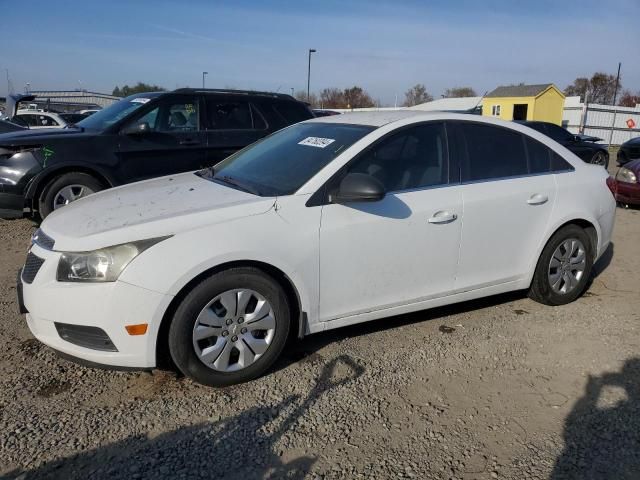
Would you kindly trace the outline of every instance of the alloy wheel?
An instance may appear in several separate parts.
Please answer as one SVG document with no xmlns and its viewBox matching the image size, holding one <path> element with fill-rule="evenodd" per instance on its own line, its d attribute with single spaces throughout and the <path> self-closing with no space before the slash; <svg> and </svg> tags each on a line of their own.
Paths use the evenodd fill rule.
<svg viewBox="0 0 640 480">
<path fill-rule="evenodd" d="M 585 247 L 581 241 L 575 238 L 571 238 L 562 242 L 556 249 L 551 258 L 548 271 L 548 280 L 553 292 L 564 295 L 574 290 L 580 282 L 584 274 L 586 267 L 586 251 Z"/>
<path fill-rule="evenodd" d="M 84 185 L 76 184 L 68 185 L 59 190 L 54 197 L 53 204 L 53 208 L 54 210 L 64 206 L 78 199 L 95 193 L 92 189 Z"/>
<path fill-rule="evenodd" d="M 193 346 L 200 361 L 213 370 L 224 372 L 231 372 L 243 369 L 252 364 L 266 352 L 274 338 L 276 326 L 275 314 L 271 305 L 261 294 L 249 289 L 235 289 L 226 291 L 218 295 L 203 308 L 196 320 L 193 331 Z"/>
<path fill-rule="evenodd" d="M 604 153 L 602 152 L 597 152 L 593 157 L 591 163 L 597 165 L 605 166 L 606 162 L 606 157 Z"/>
</svg>

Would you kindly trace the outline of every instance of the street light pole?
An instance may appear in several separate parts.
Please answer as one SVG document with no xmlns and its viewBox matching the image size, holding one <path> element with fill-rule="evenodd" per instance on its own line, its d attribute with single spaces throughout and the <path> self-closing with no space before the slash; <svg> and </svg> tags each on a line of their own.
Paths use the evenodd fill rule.
<svg viewBox="0 0 640 480">
<path fill-rule="evenodd" d="M 316 52 L 316 49 L 309 49 L 308 54 L 308 73 L 307 92 L 307 100 L 309 103 L 310 99 L 310 70 L 311 54 Z"/>
<path fill-rule="evenodd" d="M 203 71 L 202 74 L 202 87 L 204 90 L 205 86 L 205 75 L 209 74 L 207 73 L 209 72 Z"/>
</svg>

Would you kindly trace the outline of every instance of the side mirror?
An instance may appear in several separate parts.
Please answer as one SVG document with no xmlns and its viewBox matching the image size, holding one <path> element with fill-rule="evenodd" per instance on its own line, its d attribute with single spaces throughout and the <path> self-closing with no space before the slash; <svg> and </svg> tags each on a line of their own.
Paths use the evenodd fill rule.
<svg viewBox="0 0 640 480">
<path fill-rule="evenodd" d="M 572 143 L 576 143 L 581 141 L 581 138 L 577 135 L 572 135 L 570 139 L 570 140 Z"/>
<path fill-rule="evenodd" d="M 150 131 L 150 125 L 146 122 L 142 122 L 142 123 L 130 125 L 122 129 L 121 133 L 125 135 L 137 135 L 146 133 Z"/>
<path fill-rule="evenodd" d="M 331 195 L 330 202 L 341 204 L 353 202 L 373 202 L 381 200 L 385 197 L 386 192 L 382 183 L 371 175 L 359 173 L 348 173 L 342 180 L 337 191 Z"/>
</svg>

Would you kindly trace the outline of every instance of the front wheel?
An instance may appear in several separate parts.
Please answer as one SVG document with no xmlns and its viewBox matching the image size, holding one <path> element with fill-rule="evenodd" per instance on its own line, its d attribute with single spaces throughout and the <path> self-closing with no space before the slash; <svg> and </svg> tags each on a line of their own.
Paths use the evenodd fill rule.
<svg viewBox="0 0 640 480">
<path fill-rule="evenodd" d="M 604 167 L 606 170 L 608 167 L 609 159 L 608 155 L 604 152 L 600 151 L 597 151 L 592 157 L 590 163 L 596 165 L 600 165 Z"/>
<path fill-rule="evenodd" d="M 175 363 L 182 373 L 202 384 L 219 387 L 244 382 L 260 376 L 275 362 L 285 345 L 291 324 L 290 311 L 286 296 L 279 284 L 271 277 L 257 268 L 243 267 L 230 269 L 213 275 L 200 283 L 186 296 L 177 309 L 169 330 L 169 350 Z"/>
<path fill-rule="evenodd" d="M 584 292 L 592 270 L 594 254 L 591 241 L 584 229 L 576 225 L 567 225 L 556 232 L 551 238 L 545 247 L 539 259 L 528 296 L 539 303 L 553 306 L 562 305 L 572 302 Z"/>
<path fill-rule="evenodd" d="M 50 181 L 44 188 L 39 200 L 39 213 L 42 220 L 53 211 L 58 209 L 74 201 L 102 190 L 105 187 L 96 178 L 88 174 L 79 172 L 70 172 L 61 175 Z"/>
</svg>

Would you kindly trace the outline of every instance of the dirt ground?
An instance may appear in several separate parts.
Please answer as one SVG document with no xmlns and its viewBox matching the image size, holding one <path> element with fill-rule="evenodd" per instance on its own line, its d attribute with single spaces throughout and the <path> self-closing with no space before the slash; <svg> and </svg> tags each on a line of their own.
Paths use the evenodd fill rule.
<svg viewBox="0 0 640 480">
<path fill-rule="evenodd" d="M 539 305 L 518 293 L 392 318 L 311 336 L 293 345 L 269 374 L 250 383 L 223 389 L 206 388 L 167 372 L 116 372 L 84 368 L 60 359 L 32 338 L 16 306 L 15 275 L 25 256 L 33 224 L 26 220 L 0 222 L 0 478 L 305 478 L 564 479 L 640 479 L 640 211 L 618 209 L 613 245 L 597 265 L 595 277 L 585 296 L 570 305 L 555 308 Z"/>
</svg>

